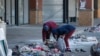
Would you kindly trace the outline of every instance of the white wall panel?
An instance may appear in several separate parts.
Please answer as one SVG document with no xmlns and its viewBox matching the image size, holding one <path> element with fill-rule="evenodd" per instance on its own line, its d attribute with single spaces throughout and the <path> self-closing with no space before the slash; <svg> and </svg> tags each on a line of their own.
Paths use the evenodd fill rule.
<svg viewBox="0 0 100 56">
<path fill-rule="evenodd" d="M 28 11 L 28 7 L 29 9 L 28 4 L 28 0 L 24 0 L 24 24 L 27 24 L 29 22 L 28 13 L 29 15 Z"/>
<path fill-rule="evenodd" d="M 12 25 L 15 25 L 15 0 L 12 0 L 12 6 L 11 4 L 12 8 L 11 7 L 12 12 L 10 13 L 12 13 L 11 17 Z"/>
<path fill-rule="evenodd" d="M 19 19 L 18 17 L 19 20 L 19 24 L 23 24 L 24 19 L 23 15 L 24 17 L 24 9 L 23 5 L 24 7 L 24 2 L 23 1 L 25 0 L 19 0 L 18 3 L 18 15 Z"/>
<path fill-rule="evenodd" d="M 76 7 L 75 0 L 69 0 L 69 17 L 75 17 L 76 15 Z"/>
</svg>

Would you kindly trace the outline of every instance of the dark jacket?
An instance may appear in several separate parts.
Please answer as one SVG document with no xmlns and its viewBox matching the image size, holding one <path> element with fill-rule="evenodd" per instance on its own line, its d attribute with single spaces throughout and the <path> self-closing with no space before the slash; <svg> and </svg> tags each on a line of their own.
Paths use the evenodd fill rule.
<svg viewBox="0 0 100 56">
<path fill-rule="evenodd" d="M 71 25 L 63 25 L 57 28 L 52 30 L 53 35 L 55 35 L 55 34 L 59 37 L 61 35 L 66 34 L 76 29 L 75 28 L 75 27 Z"/>
</svg>

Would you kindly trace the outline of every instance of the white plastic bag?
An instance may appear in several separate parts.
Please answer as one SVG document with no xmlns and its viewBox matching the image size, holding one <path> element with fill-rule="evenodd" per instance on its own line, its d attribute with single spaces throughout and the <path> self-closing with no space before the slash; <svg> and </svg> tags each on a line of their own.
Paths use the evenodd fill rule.
<svg viewBox="0 0 100 56">
<path fill-rule="evenodd" d="M 57 45 L 58 45 L 58 49 L 62 52 L 64 52 L 66 48 L 65 42 L 63 38 L 59 37 L 61 38 L 58 38 Z"/>
</svg>

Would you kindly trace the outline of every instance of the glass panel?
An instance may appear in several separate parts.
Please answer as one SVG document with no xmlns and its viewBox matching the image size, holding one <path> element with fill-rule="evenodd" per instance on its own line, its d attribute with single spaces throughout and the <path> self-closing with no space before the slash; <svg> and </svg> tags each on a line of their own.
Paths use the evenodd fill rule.
<svg viewBox="0 0 100 56">
<path fill-rule="evenodd" d="M 6 19 L 8 20 L 6 20 L 10 26 L 11 24 L 11 0 L 6 0 Z"/>
<path fill-rule="evenodd" d="M 28 24 L 28 0 L 24 0 L 24 24 Z"/>
<path fill-rule="evenodd" d="M 11 17 L 12 25 L 15 25 L 15 0 L 12 0 L 12 4 L 11 7 L 12 5 L 11 10 L 11 14 L 12 16 Z"/>
<path fill-rule="evenodd" d="M 0 0 L 0 16 L 4 21 L 4 11 L 5 13 L 4 4 L 4 0 Z"/>
<path fill-rule="evenodd" d="M 19 24 L 23 24 L 24 18 L 23 20 L 24 16 L 23 18 L 24 12 L 24 7 L 23 9 L 24 4 L 24 0 L 19 0 L 18 5 L 18 9 L 19 17 L 18 15 L 19 19 Z"/>
</svg>

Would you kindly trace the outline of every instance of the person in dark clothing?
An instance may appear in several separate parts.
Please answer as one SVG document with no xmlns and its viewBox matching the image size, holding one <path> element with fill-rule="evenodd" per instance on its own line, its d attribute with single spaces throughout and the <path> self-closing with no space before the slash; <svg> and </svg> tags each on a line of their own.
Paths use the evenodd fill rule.
<svg viewBox="0 0 100 56">
<path fill-rule="evenodd" d="M 52 30 L 52 32 L 54 36 L 54 37 L 56 40 L 60 37 L 64 37 L 64 39 L 66 46 L 67 49 L 65 50 L 71 51 L 69 47 L 69 43 L 68 40 L 72 35 L 74 32 L 76 28 L 74 26 L 70 25 L 63 25 L 57 28 Z"/>
<path fill-rule="evenodd" d="M 49 41 L 50 37 L 50 33 L 51 34 L 53 29 L 57 28 L 57 24 L 56 23 L 52 21 L 47 21 L 49 22 L 46 22 L 43 24 L 42 35 L 43 42 L 48 41 Z"/>
</svg>

